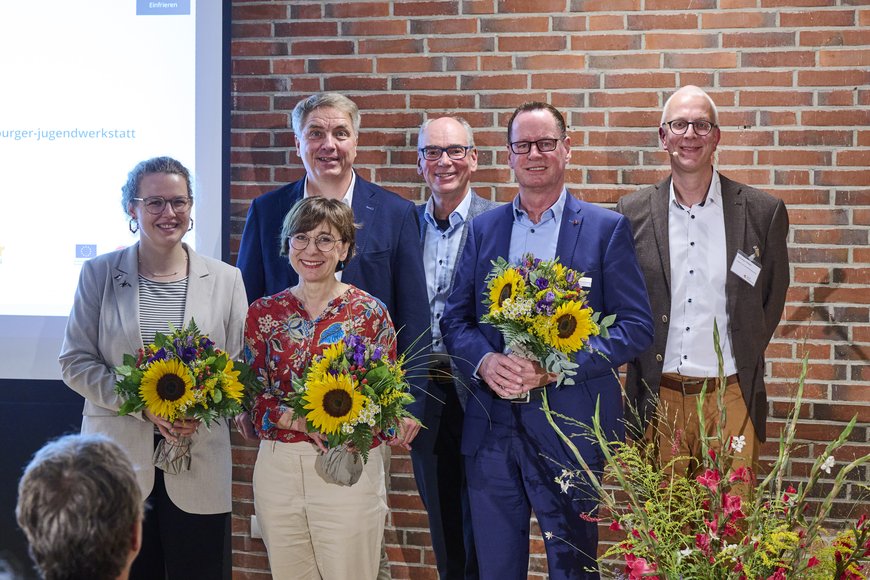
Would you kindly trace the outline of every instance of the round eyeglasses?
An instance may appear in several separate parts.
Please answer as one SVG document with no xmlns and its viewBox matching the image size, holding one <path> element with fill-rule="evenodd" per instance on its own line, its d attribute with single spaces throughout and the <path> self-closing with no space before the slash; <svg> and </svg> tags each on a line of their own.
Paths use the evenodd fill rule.
<svg viewBox="0 0 870 580">
<path fill-rule="evenodd" d="M 192 204 L 192 197 L 179 197 L 168 200 L 160 196 L 150 196 L 152 197 L 142 198 L 134 197 L 133 200 L 142 202 L 146 211 L 153 215 L 160 215 L 164 210 L 168 203 L 171 207 L 176 214 L 186 213 L 190 208 Z"/>
<path fill-rule="evenodd" d="M 669 126 L 670 130 L 675 134 L 682 135 L 686 133 L 691 124 L 696 135 L 703 136 L 709 134 L 716 125 L 706 120 L 687 121 L 682 119 L 678 119 L 663 123 Z"/>
<path fill-rule="evenodd" d="M 533 141 L 519 141 L 510 143 L 509 146 L 511 150 L 514 154 L 526 154 L 530 153 L 533 143 L 540 153 L 549 152 L 555 150 L 560 139 L 548 138 Z"/>
<path fill-rule="evenodd" d="M 419 152 L 423 159 L 430 161 L 439 161 L 445 152 L 450 159 L 459 160 L 465 158 L 467 154 L 475 146 L 450 145 L 446 147 L 441 147 L 432 145 L 434 146 L 428 146 L 418 149 Z"/>
<path fill-rule="evenodd" d="M 288 237 L 290 245 L 295 249 L 300 251 L 304 250 L 308 247 L 311 240 L 314 240 L 315 246 L 320 252 L 329 252 L 334 249 L 337 242 L 345 240 L 334 238 L 328 235 L 320 235 L 312 238 L 304 234 L 297 234 Z"/>
</svg>

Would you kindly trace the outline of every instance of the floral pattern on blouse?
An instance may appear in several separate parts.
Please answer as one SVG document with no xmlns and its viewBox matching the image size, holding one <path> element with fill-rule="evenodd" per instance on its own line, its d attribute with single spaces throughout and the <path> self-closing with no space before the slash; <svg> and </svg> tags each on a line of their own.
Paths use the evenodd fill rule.
<svg viewBox="0 0 870 580">
<path fill-rule="evenodd" d="M 299 299 L 288 290 L 256 300 L 248 310 L 245 332 L 245 357 L 265 388 L 256 398 L 252 414 L 254 425 L 261 439 L 290 442 L 299 440 L 301 433 L 278 428 L 276 424 L 285 412 L 292 411 L 281 401 L 292 389 L 292 378 L 301 376 L 314 357 L 322 353 L 325 348 L 342 340 L 349 334 L 360 335 L 383 347 L 393 361 L 396 357 L 396 336 L 392 322 L 383 304 L 371 295 L 351 285 L 343 294 L 329 302 L 321 315 L 313 321 Z"/>
</svg>

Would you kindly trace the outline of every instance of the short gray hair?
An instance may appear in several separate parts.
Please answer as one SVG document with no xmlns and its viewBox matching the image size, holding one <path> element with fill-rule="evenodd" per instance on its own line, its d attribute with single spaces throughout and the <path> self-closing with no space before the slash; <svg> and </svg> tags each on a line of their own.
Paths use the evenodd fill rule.
<svg viewBox="0 0 870 580">
<path fill-rule="evenodd" d="M 668 109 L 673 98 L 682 92 L 695 93 L 693 94 L 701 95 L 705 98 L 710 106 L 712 113 L 712 119 L 710 119 L 714 125 L 718 125 L 718 111 L 715 103 L 709 95 L 702 89 L 693 85 L 687 85 L 682 87 L 669 96 L 665 102 L 662 111 L 660 126 L 666 124 L 666 117 Z"/>
<path fill-rule="evenodd" d="M 450 118 L 458 122 L 465 130 L 467 137 L 467 146 L 475 146 L 474 140 L 473 130 L 469 123 L 461 116 L 449 115 L 445 118 Z M 436 118 L 430 118 L 423 122 L 418 131 L 418 147 L 419 145 L 419 138 L 432 122 L 445 117 L 438 117 Z"/>
<path fill-rule="evenodd" d="M 148 174 L 161 174 L 179 175 L 184 178 L 189 196 L 193 199 L 190 171 L 182 163 L 170 157 L 162 156 L 139 162 L 128 174 L 127 182 L 122 186 L 122 204 L 125 214 L 129 211 L 129 206 L 133 203 L 133 199 L 139 196 L 139 188 L 142 178 Z"/>
<path fill-rule="evenodd" d="M 324 93 L 316 93 L 298 102 L 294 108 L 291 115 L 291 127 L 294 133 L 298 136 L 300 133 L 307 117 L 311 112 L 319 108 L 328 107 L 334 108 L 348 115 L 352 124 L 355 136 L 359 135 L 361 118 L 358 107 L 353 101 L 341 94 L 332 92 L 326 92 Z"/>
<path fill-rule="evenodd" d="M 96 580 L 114 580 L 124 569 L 133 547 L 133 531 L 143 517 L 143 500 L 132 465 L 125 452 L 116 444 L 102 435 L 68 435 L 49 443 L 37 452 L 25 470 L 18 487 L 17 520 L 29 543 L 31 557 L 45 580 L 58 580 L 70 578 L 86 578 Z"/>
</svg>

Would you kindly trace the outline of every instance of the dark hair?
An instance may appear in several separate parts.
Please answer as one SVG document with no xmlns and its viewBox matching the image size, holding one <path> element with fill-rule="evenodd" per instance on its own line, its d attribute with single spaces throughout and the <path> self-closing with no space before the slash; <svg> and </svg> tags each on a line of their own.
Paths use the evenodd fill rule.
<svg viewBox="0 0 870 580">
<path fill-rule="evenodd" d="M 18 487 L 17 520 L 29 543 L 31 556 L 45 580 L 84 578 L 96 580 L 114 580 L 124 569 L 133 547 L 133 531 L 142 519 L 143 500 L 132 465 L 125 452 L 116 444 L 103 435 L 69 435 L 49 443 L 37 452 L 25 470 Z"/>
<path fill-rule="evenodd" d="M 318 196 L 311 196 L 301 200 L 288 212 L 284 219 L 281 232 L 280 249 L 280 255 L 285 256 L 289 254 L 289 243 L 288 238 L 296 234 L 310 231 L 324 222 L 338 230 L 339 235 L 348 245 L 348 253 L 345 261 L 349 260 L 353 255 L 355 247 L 355 234 L 358 227 L 355 223 L 352 209 L 342 201 Z"/>
<path fill-rule="evenodd" d="M 193 199 L 190 173 L 188 169 L 178 161 L 170 157 L 163 156 L 153 158 L 140 162 L 129 172 L 127 181 L 122 187 L 122 205 L 125 213 L 129 212 L 129 207 L 133 202 L 133 198 L 138 197 L 139 186 L 143 177 L 148 174 L 156 174 L 160 173 L 174 175 L 180 175 L 185 179 L 188 195 Z"/>
<path fill-rule="evenodd" d="M 521 113 L 541 110 L 545 110 L 551 113 L 555 120 L 560 133 L 559 137 L 564 140 L 567 136 L 567 130 L 565 120 L 561 113 L 553 105 L 543 102 L 533 101 L 521 104 L 513 113 L 508 121 L 507 130 L 507 142 L 511 143 L 511 136 L 512 126 L 516 117 Z"/>
</svg>

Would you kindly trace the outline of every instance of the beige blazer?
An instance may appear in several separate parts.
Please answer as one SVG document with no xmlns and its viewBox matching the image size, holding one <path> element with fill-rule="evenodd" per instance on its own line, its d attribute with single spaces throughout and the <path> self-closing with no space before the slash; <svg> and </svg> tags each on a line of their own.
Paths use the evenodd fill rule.
<svg viewBox="0 0 870 580">
<path fill-rule="evenodd" d="M 85 398 L 82 433 L 103 433 L 119 443 L 130 455 L 144 497 L 150 495 L 154 482 L 154 469 L 151 458 L 154 448 L 154 425 L 141 415 L 117 416 L 122 401 L 114 391 L 116 377 L 111 368 L 121 364 L 125 353 L 133 354 L 143 347 L 139 322 L 138 243 L 125 249 L 99 256 L 84 263 L 59 358 L 65 383 Z M 219 261 L 198 255 L 185 244 L 189 257 L 189 277 L 184 317 L 185 325 L 193 318 L 200 330 L 236 360 L 241 356 L 247 301 L 240 270 Z M 204 514 L 231 512 L 231 460 L 229 430 L 226 420 L 221 420 L 207 429 L 203 424 L 193 438 L 191 469 L 178 475 L 164 475 L 167 493 L 177 507 L 189 513 Z"/>
</svg>

